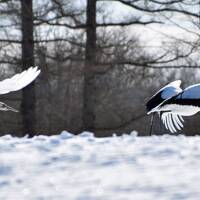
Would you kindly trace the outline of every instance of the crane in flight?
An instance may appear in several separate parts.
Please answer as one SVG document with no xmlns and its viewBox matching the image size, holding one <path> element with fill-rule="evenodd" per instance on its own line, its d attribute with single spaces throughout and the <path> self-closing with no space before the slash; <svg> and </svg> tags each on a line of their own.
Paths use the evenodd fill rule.
<svg viewBox="0 0 200 200">
<path fill-rule="evenodd" d="M 200 84 L 191 85 L 183 90 L 180 87 L 181 83 L 180 79 L 176 81 L 172 82 L 167 85 L 159 90 L 156 94 L 153 95 L 147 103 L 146 106 L 147 110 L 147 114 L 152 114 L 151 124 L 150 131 L 150 135 L 151 135 L 155 113 L 158 113 L 161 119 L 165 126 L 170 132 L 174 133 L 183 128 L 183 123 L 184 121 L 182 116 L 191 116 L 195 114 L 200 111 Z"/>
<path fill-rule="evenodd" d="M 0 81 L 0 95 L 2 94 L 6 94 L 10 92 L 17 91 L 25 87 L 35 80 L 40 73 L 40 69 L 39 71 L 38 67 L 30 67 L 29 69 L 25 70 L 22 72 L 17 74 L 10 78 L 8 78 L 4 80 Z M 0 110 L 5 111 L 10 111 L 17 112 L 19 111 L 15 109 L 2 102 L 0 102 Z"/>
</svg>

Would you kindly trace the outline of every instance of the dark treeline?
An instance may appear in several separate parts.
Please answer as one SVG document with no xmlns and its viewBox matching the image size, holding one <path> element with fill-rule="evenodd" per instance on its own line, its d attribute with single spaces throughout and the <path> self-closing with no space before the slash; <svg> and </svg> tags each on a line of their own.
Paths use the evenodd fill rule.
<svg viewBox="0 0 200 200">
<path fill-rule="evenodd" d="M 183 86 L 200 81 L 198 73 L 199 64 L 197 59 L 199 50 L 199 32 L 200 22 L 199 18 L 200 2 L 187 0 L 140 0 L 77 0 L 73 1 L 69 0 L 5 0 L 0 2 L 0 60 L 1 78 L 9 77 L 14 74 L 35 65 L 40 67 L 42 72 L 36 81 L 21 91 L 6 95 L 1 95 L 1 100 L 19 109 L 20 113 L 1 112 L 0 123 L 0 134 L 11 134 L 19 136 L 41 134 L 58 134 L 63 130 L 67 130 L 77 134 L 85 130 L 92 131 L 98 136 L 107 136 L 113 134 L 129 133 L 133 130 L 139 131 L 141 135 L 148 135 L 149 118 L 146 114 L 145 107 L 145 102 L 158 88 L 175 79 L 183 79 Z M 147 32 L 139 33 L 137 29 L 144 26 L 148 26 L 160 25 L 164 30 L 171 26 L 186 32 L 190 37 L 186 38 L 165 34 L 168 43 L 163 42 L 159 47 L 148 47 L 140 37 L 148 37 Z M 183 132 L 195 134 L 200 131 L 197 115 L 188 122 Z M 124 10 L 127 14 L 123 14 Z"/>
</svg>

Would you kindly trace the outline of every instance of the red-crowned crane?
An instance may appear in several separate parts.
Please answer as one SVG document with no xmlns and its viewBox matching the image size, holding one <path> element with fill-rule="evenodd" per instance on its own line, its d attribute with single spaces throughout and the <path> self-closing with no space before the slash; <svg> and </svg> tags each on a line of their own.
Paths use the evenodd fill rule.
<svg viewBox="0 0 200 200">
<path fill-rule="evenodd" d="M 165 126 L 168 130 L 173 133 L 182 128 L 183 128 L 183 124 L 184 120 L 183 120 L 182 116 L 190 116 L 195 114 L 200 111 L 200 84 L 196 84 L 188 87 L 183 90 L 180 87 L 181 82 L 182 81 L 178 80 L 167 85 L 161 89 L 154 95 L 151 98 L 147 103 L 146 106 L 147 110 L 147 114 L 153 114 L 151 122 L 150 135 L 152 131 L 154 113 L 158 113 L 160 116 Z"/>
</svg>

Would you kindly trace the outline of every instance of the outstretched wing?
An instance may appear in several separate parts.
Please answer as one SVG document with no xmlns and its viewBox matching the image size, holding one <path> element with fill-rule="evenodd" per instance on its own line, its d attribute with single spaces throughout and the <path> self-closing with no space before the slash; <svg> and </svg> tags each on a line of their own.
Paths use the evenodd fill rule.
<svg viewBox="0 0 200 200">
<path fill-rule="evenodd" d="M 161 117 L 162 121 L 166 128 L 167 129 L 171 131 L 169 132 L 175 133 L 173 132 L 177 132 L 177 130 L 181 130 L 183 128 L 183 124 L 184 120 L 181 115 L 176 114 L 171 112 L 164 112 Z"/>
<path fill-rule="evenodd" d="M 40 72 L 40 70 L 38 70 L 38 67 L 30 67 L 30 68 L 22 72 L 17 74 L 10 78 L 8 78 L 2 81 L 0 81 L 0 94 L 5 94 L 10 92 L 19 90 L 23 88 L 29 84 L 36 79 Z"/>
<path fill-rule="evenodd" d="M 154 94 L 146 104 L 147 114 L 149 114 L 153 112 L 157 112 L 158 111 L 157 109 L 159 106 L 161 104 L 168 99 L 182 92 L 182 89 L 180 88 L 181 82 L 182 81 L 178 80 L 173 82 L 172 82 L 167 85 L 159 90 L 156 94 Z"/>
</svg>

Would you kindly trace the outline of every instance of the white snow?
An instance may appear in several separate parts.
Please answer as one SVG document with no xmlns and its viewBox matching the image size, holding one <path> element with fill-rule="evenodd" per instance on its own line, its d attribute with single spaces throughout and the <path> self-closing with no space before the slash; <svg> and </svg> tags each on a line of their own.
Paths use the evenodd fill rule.
<svg viewBox="0 0 200 200">
<path fill-rule="evenodd" d="M 170 136 L 170 135 L 146 137 L 140 137 L 134 132 L 130 135 L 125 135 L 118 137 L 96 138 L 90 133 L 85 132 L 78 136 L 74 136 L 64 130 L 59 136 L 37 136 L 33 138 L 16 138 L 8 135 L 0 138 L 0 200 L 152 200 L 156 199 L 161 200 L 200 200 L 200 175 L 199 171 L 200 165 L 200 137 Z"/>
</svg>

